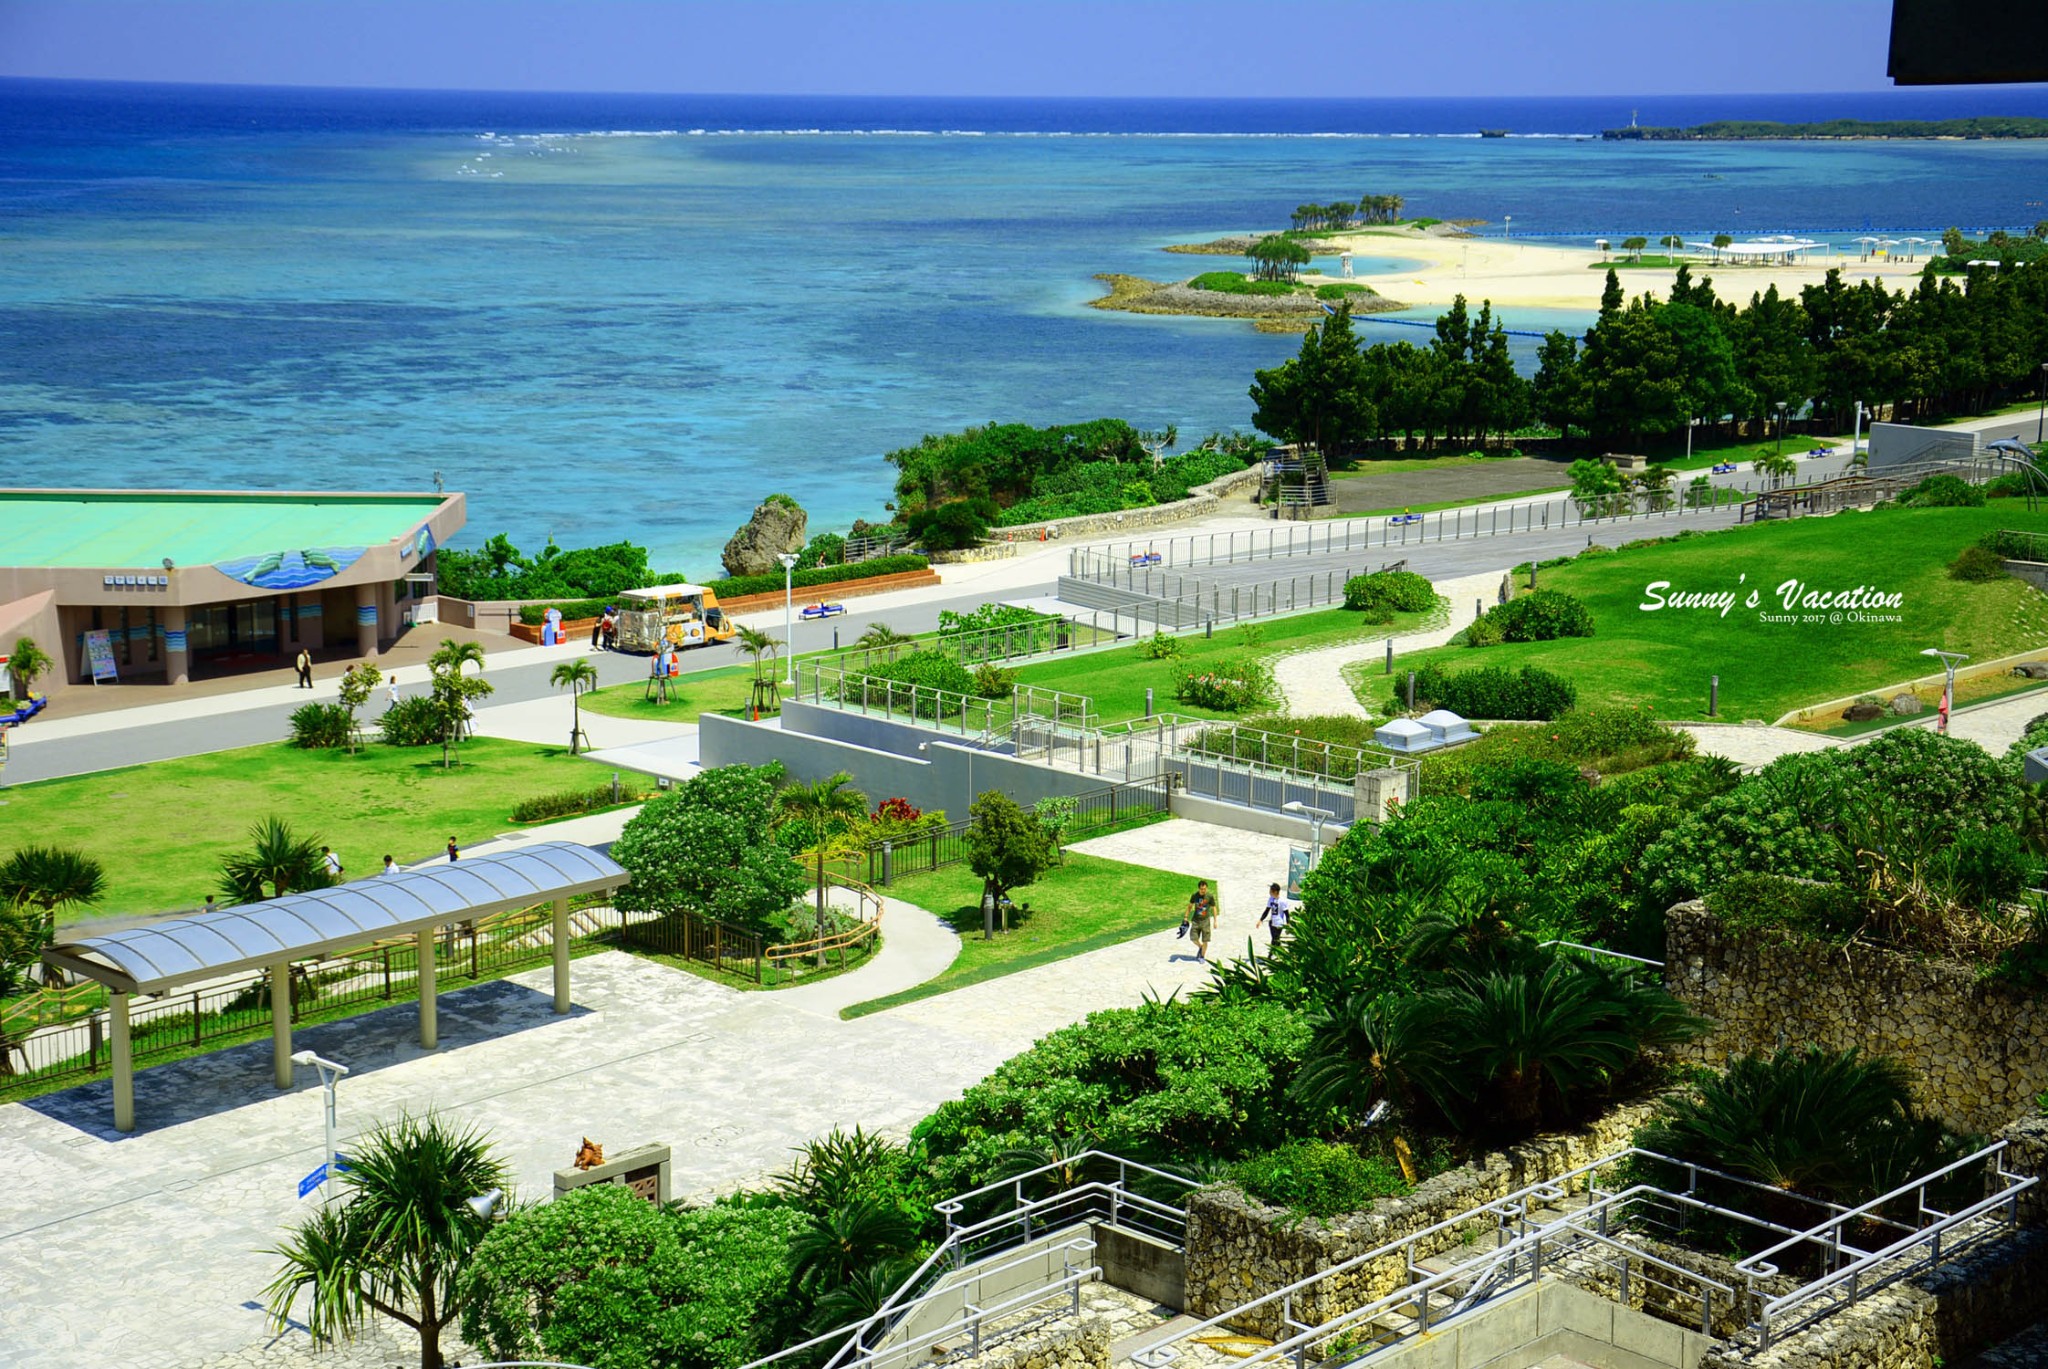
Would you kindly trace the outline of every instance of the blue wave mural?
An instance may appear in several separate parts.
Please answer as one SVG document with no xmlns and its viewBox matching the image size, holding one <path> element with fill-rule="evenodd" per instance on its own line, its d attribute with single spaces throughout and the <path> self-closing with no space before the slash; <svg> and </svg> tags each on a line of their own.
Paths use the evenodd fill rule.
<svg viewBox="0 0 2048 1369">
<path fill-rule="evenodd" d="M 325 548 L 282 551 L 215 564 L 216 569 L 236 580 L 254 587 L 273 590 L 296 590 L 323 582 L 344 571 L 364 554 L 365 548 Z"/>
</svg>

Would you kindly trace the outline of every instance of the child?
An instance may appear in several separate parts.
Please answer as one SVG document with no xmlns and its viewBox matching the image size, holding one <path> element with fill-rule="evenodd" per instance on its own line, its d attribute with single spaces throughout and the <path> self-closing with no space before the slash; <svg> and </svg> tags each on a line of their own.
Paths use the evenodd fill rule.
<svg viewBox="0 0 2048 1369">
<path fill-rule="evenodd" d="M 1269 929 L 1270 940 L 1269 945 L 1277 946 L 1282 937 L 1290 915 L 1289 901 L 1284 897 L 1280 883 L 1274 883 L 1269 886 L 1269 898 L 1255 925 L 1265 924 Z"/>
</svg>

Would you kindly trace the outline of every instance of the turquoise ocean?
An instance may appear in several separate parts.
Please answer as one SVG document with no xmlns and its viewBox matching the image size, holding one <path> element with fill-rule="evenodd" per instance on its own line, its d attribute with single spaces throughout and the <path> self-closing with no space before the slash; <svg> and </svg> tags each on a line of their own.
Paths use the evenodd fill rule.
<svg viewBox="0 0 2048 1369">
<path fill-rule="evenodd" d="M 1608 143 L 1587 135 L 1629 122 L 2048 113 L 2036 89 L 1825 96 L 1396 101 L 900 101 L 339 92 L 0 82 L 0 485 L 429 489 L 436 477 L 469 495 L 468 543 L 503 530 L 524 548 L 632 538 L 666 567 L 713 574 L 717 547 L 765 493 L 794 494 L 820 530 L 881 514 L 891 478 L 882 453 L 970 423 L 1121 417 L 1194 435 L 1248 425 L 1250 374 L 1291 354 L 1296 342 L 1230 321 L 1125 317 L 1086 309 L 1099 271 L 1168 278 L 1200 263 L 1160 253 L 1163 244 L 1282 224 L 1296 203 L 1398 192 L 1414 213 L 1513 222 L 1516 236 L 1806 232 L 1826 237 L 2026 226 L 2048 217 L 2048 144 L 2030 142 Z M 1509 311 L 1512 328 L 1583 327 L 1583 315 Z M 1367 335 L 1421 339 L 1418 330 L 1373 324 Z"/>
</svg>

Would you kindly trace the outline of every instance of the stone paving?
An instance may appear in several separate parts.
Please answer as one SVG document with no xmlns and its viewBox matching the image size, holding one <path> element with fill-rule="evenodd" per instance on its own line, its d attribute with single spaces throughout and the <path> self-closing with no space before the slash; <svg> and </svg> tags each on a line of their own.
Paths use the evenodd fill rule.
<svg viewBox="0 0 2048 1369">
<path fill-rule="evenodd" d="M 1280 656 L 1273 664 L 1274 676 L 1288 712 L 1301 717 L 1336 715 L 1366 718 L 1374 716 L 1362 706 L 1343 673 L 1347 666 L 1380 659 L 1386 650 L 1386 638 Z M 1471 623 L 1481 602 L 1489 606 L 1495 602 L 1505 570 L 1484 572 L 1435 582 L 1435 588 L 1449 601 L 1449 619 L 1439 627 L 1393 638 L 1396 655 L 1442 645 Z"/>
<path fill-rule="evenodd" d="M 839 1008 L 929 978 L 958 950 L 952 933 L 929 914 L 891 900 L 885 919 L 885 950 L 866 968 L 813 986 L 772 993 L 744 993 L 618 952 L 576 961 L 573 1013 L 553 1015 L 547 968 L 441 995 L 441 1050 L 421 1052 L 410 1005 L 300 1030 L 294 1043 L 352 1065 L 340 1088 L 343 1137 L 404 1110 L 442 1109 L 493 1134 L 527 1196 L 544 1196 L 584 1135 L 616 1150 L 652 1140 L 673 1146 L 676 1196 L 707 1196 L 757 1180 L 787 1163 L 792 1147 L 838 1124 L 899 1132 L 1040 1035 L 1097 1009 L 1200 983 L 1207 972 L 1173 936 L 1178 909 L 1162 909 L 1159 934 L 848 1023 Z M 8 1272 L 0 1309 L 0 1363 L 30 1369 L 102 1364 L 142 1369 L 293 1363 L 311 1348 L 302 1329 L 271 1336 L 258 1300 L 276 1262 L 263 1252 L 304 1208 L 295 1186 L 321 1156 L 320 1099 L 316 1082 L 274 1091 L 266 1041 L 147 1069 L 136 1076 L 138 1131 L 125 1137 L 111 1130 L 110 1087 L 103 1081 L 0 1109 L 0 1262 Z M 1226 933 L 1250 928 L 1254 890 L 1285 867 L 1285 840 L 1177 821 L 1082 844 L 1083 849 L 1222 880 Z M 404 1342 L 383 1340 L 316 1362 L 342 1369 L 399 1362 Z"/>
<path fill-rule="evenodd" d="M 1848 738 L 1830 737 L 1797 729 L 1747 724 L 1678 724 L 1679 728 L 1695 736 L 1700 754 L 1724 756 L 1747 768 L 1760 767 L 1787 754 L 1860 744 L 1881 733 Z M 1995 756 L 2001 755 L 2019 738 L 2029 720 L 2048 711 L 2048 691 L 1961 708 L 1952 714 L 1949 735 L 1978 743 Z M 1932 714 L 1907 726 L 1933 730 L 1938 724 Z"/>
</svg>

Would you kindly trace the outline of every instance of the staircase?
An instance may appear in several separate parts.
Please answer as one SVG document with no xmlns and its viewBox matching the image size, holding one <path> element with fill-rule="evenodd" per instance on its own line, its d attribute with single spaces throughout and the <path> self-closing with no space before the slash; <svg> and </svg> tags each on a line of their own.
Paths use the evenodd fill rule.
<svg viewBox="0 0 2048 1369">
<path fill-rule="evenodd" d="M 1330 491 L 1326 459 L 1319 451 L 1288 446 L 1273 449 L 1267 457 L 1267 475 L 1261 498 L 1276 509 L 1276 516 L 1285 519 L 1310 519 L 1334 512 Z"/>
</svg>

